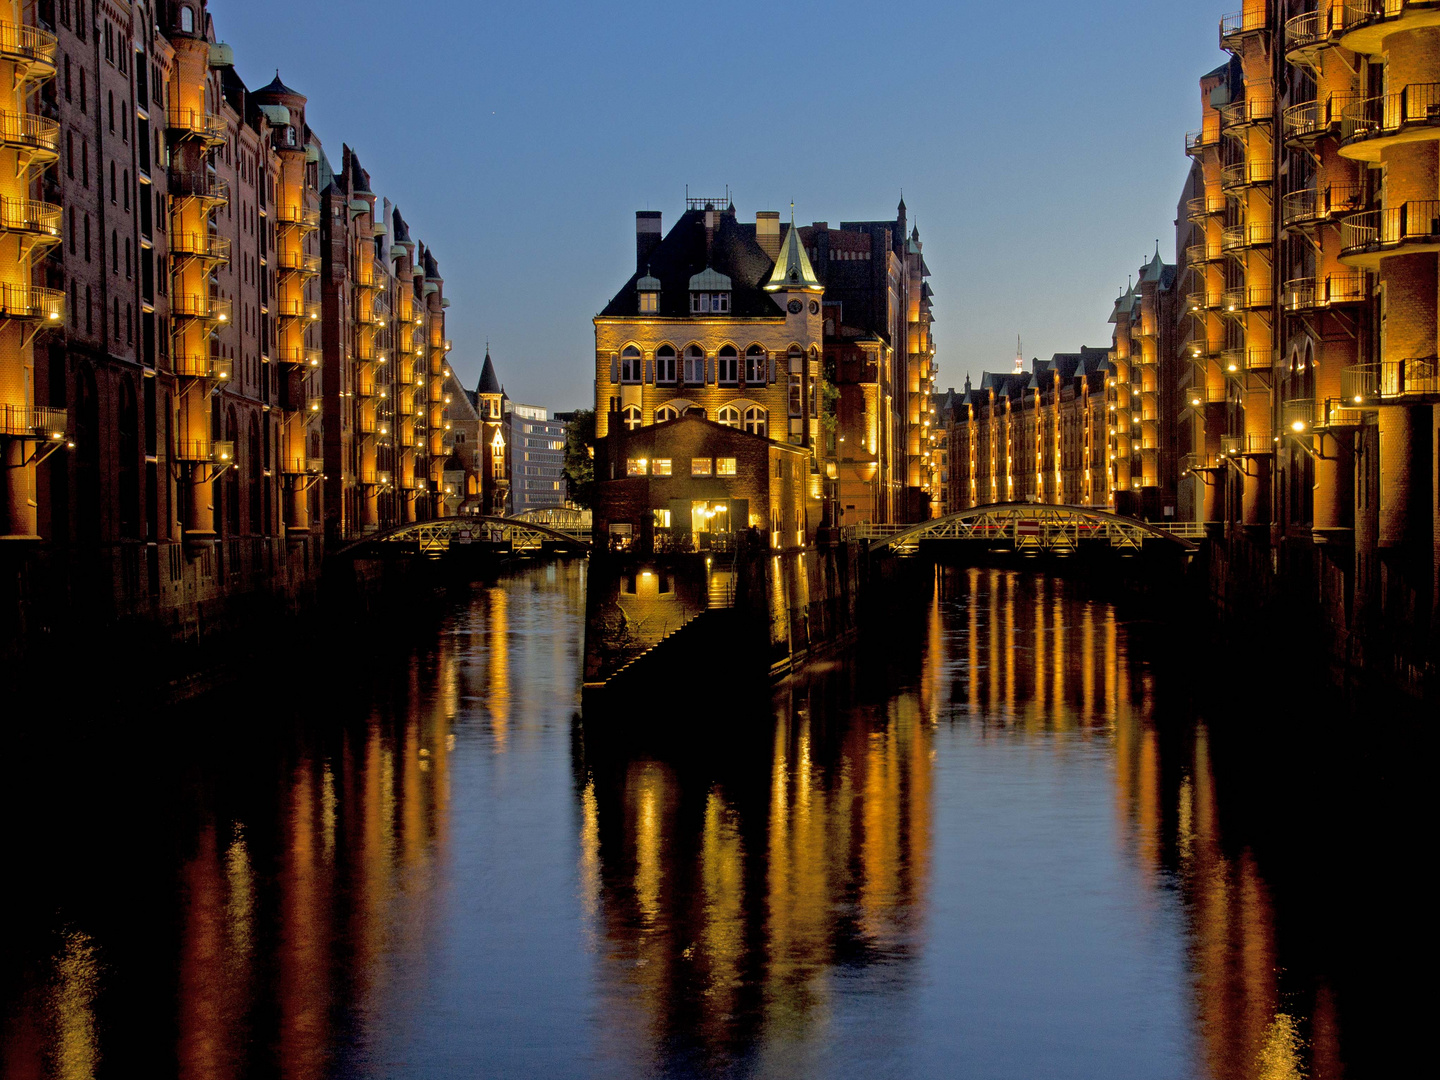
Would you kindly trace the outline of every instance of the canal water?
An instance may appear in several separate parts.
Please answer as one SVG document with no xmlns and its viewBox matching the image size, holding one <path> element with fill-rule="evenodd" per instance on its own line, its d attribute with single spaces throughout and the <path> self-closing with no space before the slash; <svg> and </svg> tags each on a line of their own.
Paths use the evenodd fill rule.
<svg viewBox="0 0 1440 1080">
<path fill-rule="evenodd" d="M 912 614 L 762 700 L 736 693 L 723 655 L 697 656 L 688 697 L 626 700 L 610 715 L 579 717 L 585 564 L 547 564 L 475 588 L 441 622 L 401 635 L 379 630 L 344 657 L 277 640 L 276 669 L 240 691 L 177 714 L 47 717 L 32 738 L 6 733 L 4 934 L 0 949 L 0 1080 L 37 1077 L 980 1077 L 1311 1078 L 1388 1076 L 1428 1038 L 1428 889 L 1416 880 L 1419 765 L 1410 734 L 1380 717 L 1333 716 L 1277 670 L 1122 614 L 1064 581 L 1000 570 L 942 570 Z M 1236 673 L 1269 670 L 1267 693 Z"/>
</svg>

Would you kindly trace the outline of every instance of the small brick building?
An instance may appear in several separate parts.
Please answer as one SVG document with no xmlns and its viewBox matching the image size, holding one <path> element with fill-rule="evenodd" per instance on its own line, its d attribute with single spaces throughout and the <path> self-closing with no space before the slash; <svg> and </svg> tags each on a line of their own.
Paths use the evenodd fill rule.
<svg viewBox="0 0 1440 1080">
<path fill-rule="evenodd" d="M 641 553 L 701 550 L 725 545 L 740 537 L 774 550 L 794 550 L 812 545 L 822 513 L 818 477 L 811 473 L 809 448 L 785 444 L 689 413 L 676 419 L 627 430 L 620 424 L 610 426 L 610 434 L 597 440 L 595 461 L 598 493 L 595 521 L 596 537 L 610 548 Z"/>
</svg>

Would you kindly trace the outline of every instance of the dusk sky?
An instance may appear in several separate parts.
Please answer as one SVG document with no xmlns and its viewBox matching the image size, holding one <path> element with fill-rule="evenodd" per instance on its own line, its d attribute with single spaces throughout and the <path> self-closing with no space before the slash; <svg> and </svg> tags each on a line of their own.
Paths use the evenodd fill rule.
<svg viewBox="0 0 1440 1080">
<path fill-rule="evenodd" d="M 667 231 L 682 210 L 685 190 L 707 195 L 731 190 L 741 220 L 794 203 L 797 223 L 892 217 L 902 188 L 911 219 L 919 225 L 934 288 L 939 386 L 959 386 L 967 373 L 1009 368 L 1019 333 L 1027 357 L 1108 344 L 1110 302 L 1155 246 L 1173 260 L 1175 208 L 1187 168 L 1182 135 L 1199 121 L 1198 77 L 1222 61 L 1215 28 L 1227 5 L 1191 0 L 1034 0 L 1027 2 L 705 4 L 358 0 L 210 0 L 218 36 L 234 47 L 238 72 L 252 88 L 268 83 L 278 66 L 286 83 L 309 97 L 308 118 L 337 167 L 343 142 L 356 148 L 377 192 L 392 199 L 441 261 L 456 371 L 473 386 L 487 340 L 511 398 L 560 410 L 593 403 L 593 318 L 633 271 L 635 209 L 661 209 Z"/>
</svg>

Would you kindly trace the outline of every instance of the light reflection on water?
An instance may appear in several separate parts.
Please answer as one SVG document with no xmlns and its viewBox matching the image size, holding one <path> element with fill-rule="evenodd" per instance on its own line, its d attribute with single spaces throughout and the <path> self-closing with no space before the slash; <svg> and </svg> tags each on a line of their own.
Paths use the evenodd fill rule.
<svg viewBox="0 0 1440 1080">
<path fill-rule="evenodd" d="M 662 723 L 642 737 L 625 716 L 575 723 L 584 567 L 549 565 L 490 585 L 399 662 L 372 660 L 326 716 L 213 709 L 182 718 L 164 755 L 138 736 L 68 751 L 71 785 L 12 775 L 10 803 L 34 812 L 19 864 L 34 886 L 10 916 L 1 977 L 0 1078 L 118 1076 L 756 1075 L 1192 1076 L 1234 1080 L 1362 1075 L 1379 1054 L 1363 1008 L 1347 1029 L 1342 1001 L 1361 999 L 1348 947 L 1327 945 L 1296 902 L 1310 878 L 1267 845 L 1291 896 L 1284 908 L 1249 837 L 1273 834 L 1242 783 L 1223 783 L 1213 727 L 1175 706 L 1177 669 L 1148 664 L 1168 630 L 1120 621 L 1113 609 L 1055 580 L 990 569 L 940 573 L 922 617 L 887 628 L 883 657 L 869 644 L 756 702 L 725 686 L 722 657 L 696 668 L 717 718 L 679 702 L 632 702 Z"/>
</svg>

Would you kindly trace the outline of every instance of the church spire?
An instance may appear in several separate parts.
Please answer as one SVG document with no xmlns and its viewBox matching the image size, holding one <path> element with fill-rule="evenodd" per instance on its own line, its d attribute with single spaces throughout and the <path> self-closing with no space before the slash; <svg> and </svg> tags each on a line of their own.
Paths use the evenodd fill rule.
<svg viewBox="0 0 1440 1080">
<path fill-rule="evenodd" d="M 816 276 L 793 221 L 793 207 L 792 203 L 792 221 L 782 244 L 773 272 L 764 286 L 765 291 L 771 292 L 788 291 L 824 291 Z"/>
</svg>

